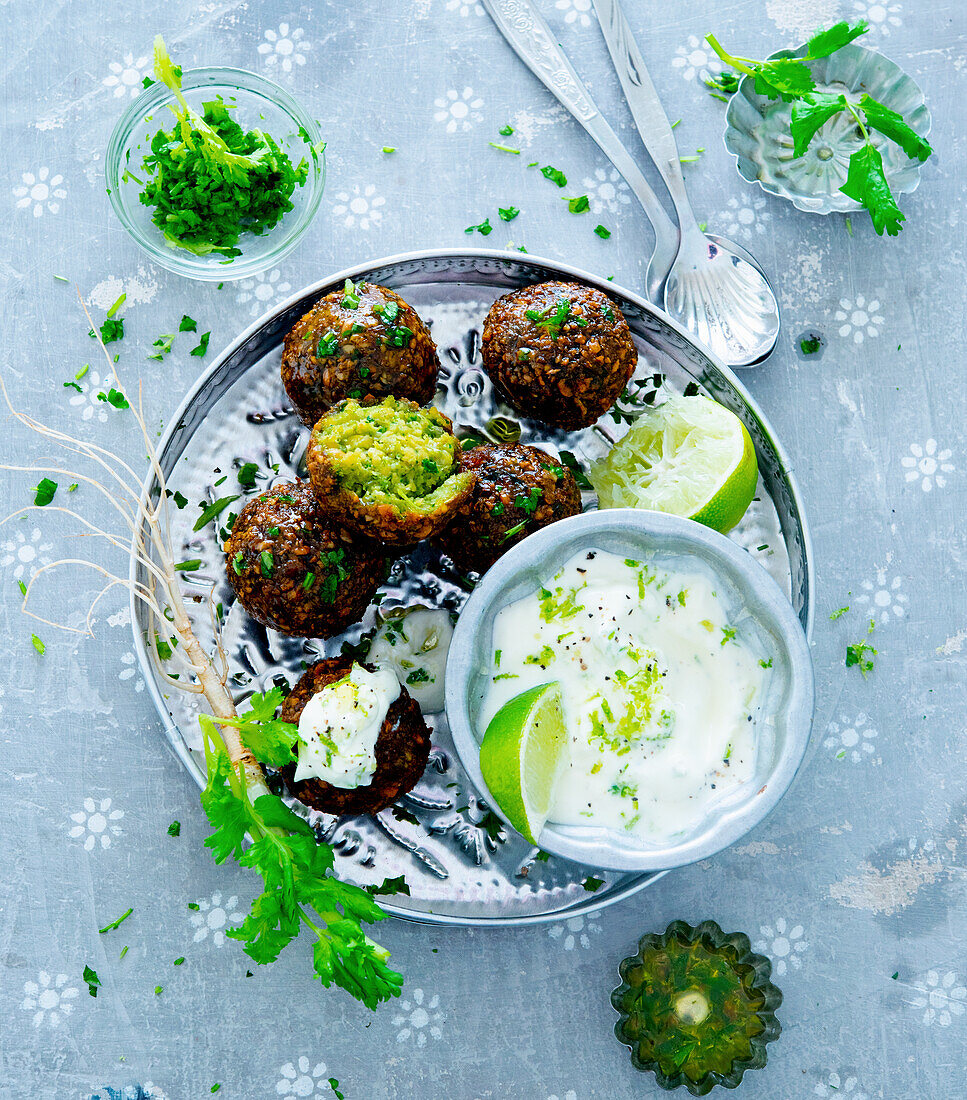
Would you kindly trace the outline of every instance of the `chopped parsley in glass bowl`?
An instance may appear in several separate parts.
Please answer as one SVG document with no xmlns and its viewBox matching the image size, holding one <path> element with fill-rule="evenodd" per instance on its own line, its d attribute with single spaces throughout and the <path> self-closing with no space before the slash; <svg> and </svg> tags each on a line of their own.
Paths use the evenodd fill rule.
<svg viewBox="0 0 967 1100">
<path fill-rule="evenodd" d="M 249 277 L 272 266 L 291 251 L 311 223 L 322 197 L 325 175 L 324 147 L 316 121 L 281 87 L 253 73 L 228 67 L 204 67 L 180 72 L 172 67 L 170 82 L 154 82 L 132 102 L 115 127 L 106 153 L 106 188 L 116 214 L 143 250 L 157 263 L 176 273 L 200 280 L 221 281 Z M 207 158 L 199 151 L 198 127 L 210 135 L 217 156 Z M 194 114 L 184 122 L 184 103 Z"/>
</svg>

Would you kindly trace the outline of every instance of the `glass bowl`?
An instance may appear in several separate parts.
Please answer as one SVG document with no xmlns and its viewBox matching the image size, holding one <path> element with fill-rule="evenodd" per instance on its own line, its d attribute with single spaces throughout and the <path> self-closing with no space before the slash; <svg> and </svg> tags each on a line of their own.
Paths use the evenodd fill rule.
<svg viewBox="0 0 967 1100">
<path fill-rule="evenodd" d="M 605 827 L 568 825 L 548 821 L 537 840 L 542 851 L 606 871 L 661 871 L 705 859 L 737 841 L 765 818 L 788 789 L 805 754 L 810 734 L 814 699 L 813 671 L 807 640 L 791 603 L 767 571 L 737 543 L 703 525 L 668 514 L 622 507 L 583 513 L 548 525 L 508 551 L 482 577 L 462 610 L 451 642 L 445 676 L 446 710 L 455 749 L 466 772 L 492 810 L 512 826 L 487 788 L 480 766 L 481 715 L 492 661 L 494 623 L 499 610 L 534 592 L 578 551 L 596 549 L 635 559 L 681 558 L 684 566 L 713 576 L 727 606 L 740 612 L 761 649 L 770 656 L 772 671 L 756 725 L 758 744 L 754 771 L 748 781 L 714 801 L 702 821 L 686 836 L 656 843 Z"/>
<path fill-rule="evenodd" d="M 115 127 L 108 146 L 105 165 L 107 191 L 114 210 L 129 233 L 153 261 L 181 275 L 200 280 L 223 281 L 249 277 L 270 267 L 291 251 L 307 229 L 318 208 L 324 188 L 325 161 L 318 124 L 284 89 L 257 74 L 228 67 L 201 67 L 184 72 L 181 89 L 189 105 L 201 115 L 203 102 L 220 95 L 228 106 L 237 106 L 236 119 L 244 129 L 263 129 L 274 138 L 296 166 L 304 158 L 310 167 L 305 185 L 296 187 L 291 197 L 292 207 L 271 230 L 260 234 L 242 233 L 238 246 L 243 253 L 233 258 L 217 254 L 200 256 L 171 244 L 151 221 L 152 209 L 138 201 L 142 186 L 130 174 L 143 178 L 142 161 L 158 128 L 170 129 L 174 116 L 167 108 L 176 102 L 173 93 L 161 82 L 154 83 L 132 102 Z"/>
<path fill-rule="evenodd" d="M 791 201 L 798 209 L 811 213 L 854 212 L 863 207 L 840 190 L 847 178 L 850 157 L 863 140 L 856 126 L 840 113 L 820 127 L 803 156 L 796 158 L 789 128 L 792 104 L 757 94 L 752 78 L 744 76 L 726 111 L 725 147 L 736 158 L 738 173 L 748 182 L 758 183 L 765 191 Z M 864 91 L 900 115 L 921 137 L 927 137 L 932 123 L 921 89 L 899 66 L 878 52 L 852 42 L 830 56 L 805 62 L 812 72 L 818 90 L 845 94 L 849 102 L 858 102 Z M 882 155 L 885 176 L 894 195 L 914 192 L 920 181 L 922 165 L 874 129 L 870 138 Z M 779 51 L 769 58 L 804 58 L 806 45 L 794 50 Z"/>
</svg>

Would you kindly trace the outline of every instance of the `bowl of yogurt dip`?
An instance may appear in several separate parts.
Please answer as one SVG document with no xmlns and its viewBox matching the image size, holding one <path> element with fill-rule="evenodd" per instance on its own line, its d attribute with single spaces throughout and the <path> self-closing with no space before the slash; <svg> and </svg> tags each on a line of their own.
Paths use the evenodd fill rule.
<svg viewBox="0 0 967 1100">
<path fill-rule="evenodd" d="M 655 872 L 703 859 L 737 841 L 768 815 L 788 788 L 807 748 L 813 709 L 813 676 L 807 641 L 790 602 L 770 575 L 739 545 L 700 524 L 666 514 L 630 509 L 609 509 L 570 517 L 539 531 L 504 555 L 482 578 L 461 613 L 450 648 L 446 672 L 446 708 L 455 748 L 472 781 L 495 811 L 507 820 L 488 788 L 480 768 L 480 743 L 493 716 L 515 696 L 546 683 L 559 683 L 567 742 L 553 787 L 549 817 L 537 839 L 541 850 L 602 869 Z"/>
</svg>

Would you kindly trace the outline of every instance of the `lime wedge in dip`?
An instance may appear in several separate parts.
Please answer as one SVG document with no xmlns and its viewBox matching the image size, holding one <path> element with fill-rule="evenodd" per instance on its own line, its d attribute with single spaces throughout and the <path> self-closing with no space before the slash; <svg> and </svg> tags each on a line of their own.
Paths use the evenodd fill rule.
<svg viewBox="0 0 967 1100">
<path fill-rule="evenodd" d="M 535 845 L 551 808 L 554 785 L 563 765 L 567 738 L 563 713 L 560 683 L 552 682 L 534 687 L 512 698 L 499 709 L 488 725 L 480 748 L 480 764 L 485 782 L 500 808 L 516 829 Z"/>
</svg>

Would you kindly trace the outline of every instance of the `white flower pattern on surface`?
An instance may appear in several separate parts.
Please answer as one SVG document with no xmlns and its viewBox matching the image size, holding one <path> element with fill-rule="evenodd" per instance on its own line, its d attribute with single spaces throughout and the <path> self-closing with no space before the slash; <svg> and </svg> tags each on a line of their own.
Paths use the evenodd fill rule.
<svg viewBox="0 0 967 1100">
<path fill-rule="evenodd" d="M 358 228 L 364 230 L 379 228 L 383 216 L 380 208 L 385 204 L 385 198 L 377 194 L 375 184 L 363 185 L 355 184 L 351 192 L 343 191 L 336 195 L 337 201 L 333 208 L 333 214 L 342 221 L 346 228 Z"/>
<path fill-rule="evenodd" d="M 686 44 L 677 47 L 671 63 L 673 67 L 680 70 L 684 79 L 690 81 L 697 77 L 704 81 L 713 73 L 721 73 L 723 66 L 710 48 L 695 35 L 689 35 Z"/>
<path fill-rule="evenodd" d="M 91 851 L 99 845 L 103 850 L 111 847 L 112 839 L 121 835 L 122 831 L 117 823 L 125 816 L 121 809 L 112 809 L 112 798 L 105 798 L 97 801 L 89 797 L 83 801 L 83 809 L 70 815 L 70 819 L 74 824 L 69 828 L 68 835 L 73 839 L 83 838 L 83 846 L 86 851 Z"/>
<path fill-rule="evenodd" d="M 885 37 L 889 36 L 892 30 L 902 26 L 902 19 L 899 14 L 903 8 L 897 3 L 892 4 L 879 2 L 879 0 L 854 0 L 853 7 L 857 18 L 866 20 L 872 31 L 877 31 Z"/>
<path fill-rule="evenodd" d="M 282 281 L 280 269 L 275 268 L 268 272 L 258 272 L 255 276 L 239 281 L 235 302 L 248 306 L 249 315 L 256 318 L 266 311 L 273 301 L 286 295 L 293 289 L 290 283 Z"/>
<path fill-rule="evenodd" d="M 733 197 L 728 200 L 727 206 L 721 217 L 721 233 L 727 237 L 748 236 L 754 233 L 763 234 L 766 230 L 766 225 L 772 217 L 764 197 L 750 193 L 739 198 Z M 712 231 L 717 230 L 717 225 L 709 225 Z"/>
<path fill-rule="evenodd" d="M 908 1002 L 912 1008 L 922 1012 L 921 1021 L 927 1028 L 935 1023 L 942 1027 L 949 1027 L 955 1017 L 963 1016 L 967 1007 L 967 987 L 960 982 L 957 973 L 950 970 L 941 976 L 940 970 L 930 969 L 920 981 L 913 984 L 912 988 L 917 995 Z"/>
<path fill-rule="evenodd" d="M 842 1074 L 831 1070 L 824 1080 L 815 1086 L 813 1092 L 816 1097 L 846 1097 L 850 1100 L 869 1100 L 868 1095 L 858 1087 L 858 1080 L 856 1076 L 851 1074 Z"/>
<path fill-rule="evenodd" d="M 891 619 L 901 619 L 905 617 L 908 597 L 902 590 L 902 579 L 899 575 L 889 576 L 887 567 L 877 567 L 873 578 L 862 581 L 863 592 L 856 598 L 856 604 L 866 609 L 877 624 L 886 625 Z"/>
<path fill-rule="evenodd" d="M 880 304 L 876 298 L 868 302 L 863 294 L 858 294 L 854 301 L 843 297 L 839 303 L 840 308 L 833 315 L 834 321 L 838 323 L 837 333 L 842 338 L 851 338 L 854 344 L 861 344 L 866 337 L 873 338 L 878 337 L 885 318 L 879 314 Z"/>
<path fill-rule="evenodd" d="M 447 0 L 445 7 L 445 11 L 452 12 L 456 11 L 460 16 L 465 18 L 471 15 L 484 16 L 485 12 L 483 5 L 476 0 Z"/>
<path fill-rule="evenodd" d="M 77 998 L 79 991 L 77 987 L 69 985 L 70 976 L 62 973 L 52 976 L 49 972 L 41 970 L 36 981 L 28 981 L 24 983 L 24 999 L 21 1006 L 24 1011 L 31 1013 L 33 1025 L 38 1028 L 45 1024 L 55 1028 L 72 1012 L 74 1007 L 73 1001 Z"/>
<path fill-rule="evenodd" d="M 143 79 L 148 73 L 150 67 L 149 58 L 145 56 L 136 59 L 131 52 L 125 54 L 120 62 L 110 62 L 109 67 L 109 74 L 102 81 L 102 85 L 113 92 L 114 97 L 119 98 L 127 96 L 136 97 L 143 89 Z"/>
<path fill-rule="evenodd" d="M 930 438 L 922 445 L 914 443 L 909 446 L 910 454 L 901 458 L 901 465 L 905 468 L 905 482 L 919 482 L 921 489 L 925 492 L 930 492 L 934 487 L 943 488 L 946 484 L 946 474 L 953 472 L 955 468 L 951 460 L 952 452 L 949 448 L 939 449 L 935 438 Z"/>
<path fill-rule="evenodd" d="M 875 739 L 878 735 L 878 731 L 869 725 L 869 717 L 865 712 L 861 712 L 851 721 L 846 715 L 841 715 L 839 721 L 830 721 L 827 727 L 827 736 L 823 745 L 831 751 L 836 760 L 850 760 L 855 764 L 875 753 Z"/>
<path fill-rule="evenodd" d="M 80 394 L 72 388 L 69 403 L 72 407 L 81 409 L 81 418 L 86 421 L 96 418 L 102 424 L 107 421 L 111 407 L 108 402 L 99 399 L 97 394 L 111 388 L 111 383 L 107 381 L 102 385 L 101 375 L 95 371 L 89 371 L 78 384 L 82 387 Z"/>
<path fill-rule="evenodd" d="M 571 951 L 578 947 L 585 949 L 590 948 L 590 936 L 601 932 L 601 926 L 595 922 L 582 916 L 575 916 L 560 924 L 553 925 L 548 932 L 549 937 L 561 943 L 564 951 Z"/>
<path fill-rule="evenodd" d="M 467 86 L 460 92 L 455 89 L 448 90 L 444 96 L 434 100 L 435 113 L 433 117 L 436 122 L 445 123 L 446 132 L 452 134 L 458 130 L 469 131 L 474 123 L 482 118 L 481 110 L 484 102 L 482 98 L 475 96 L 472 88 Z"/>
<path fill-rule="evenodd" d="M 429 1036 L 436 1040 L 442 1037 L 442 1024 L 445 1019 L 444 1013 L 438 1009 L 440 1001 L 438 994 L 427 998 L 422 988 L 415 988 L 410 997 L 399 1002 L 400 1013 L 394 1016 L 392 1022 L 397 1029 L 397 1042 L 401 1044 L 412 1041 L 419 1048 L 425 1047 Z"/>
<path fill-rule="evenodd" d="M 217 891 L 208 899 L 204 899 L 197 903 L 200 909 L 190 912 L 190 922 L 195 929 L 192 942 L 198 943 L 210 937 L 215 946 L 220 947 L 226 942 L 225 929 L 228 925 L 239 923 L 243 918 L 243 913 L 238 910 L 238 897 L 233 895 L 223 902 L 222 893 Z"/>
<path fill-rule="evenodd" d="M 290 73 L 295 65 L 301 66 L 306 64 L 307 59 L 306 55 L 311 49 L 311 45 L 304 37 L 304 30 L 300 28 L 290 29 L 289 23 L 281 23 L 277 30 L 267 29 L 264 33 L 264 41 L 258 45 L 258 52 L 265 60 L 266 67 L 276 67 L 286 74 Z"/>
<path fill-rule="evenodd" d="M 143 692 L 145 685 L 144 681 L 138 673 L 137 659 L 133 651 L 128 651 L 121 655 L 120 659 L 123 666 L 118 676 L 118 680 L 125 681 L 132 680 L 137 676 L 133 684 L 135 692 Z"/>
<path fill-rule="evenodd" d="M 592 212 L 599 214 L 605 211 L 615 213 L 630 203 L 631 193 L 627 184 L 616 169 L 606 169 L 600 168 L 595 170 L 593 177 L 583 179 L 582 186 L 590 201 Z"/>
<path fill-rule="evenodd" d="M 775 974 L 780 977 L 787 973 L 790 966 L 798 970 L 802 965 L 801 955 L 809 948 L 804 936 L 803 926 L 798 924 L 790 928 L 785 918 L 779 917 L 772 926 L 766 925 L 760 927 L 761 938 L 755 945 L 755 951 L 771 956 Z"/>
<path fill-rule="evenodd" d="M 593 13 L 591 0 L 556 0 L 555 6 L 557 10 L 565 12 L 564 20 L 566 24 L 576 24 L 582 27 L 587 27 L 591 25 Z"/>
<path fill-rule="evenodd" d="M 10 575 L 16 580 L 33 577 L 38 569 L 50 563 L 49 553 L 54 545 L 43 541 L 42 533 L 39 528 L 33 528 L 28 535 L 22 530 L 15 531 L 13 537 L 0 544 L 4 556 L 0 560 L 0 564 L 5 574 Z"/>
<path fill-rule="evenodd" d="M 279 1070 L 280 1078 L 276 1085 L 276 1094 L 281 1097 L 309 1097 L 323 1094 L 331 1097 L 326 1063 L 320 1061 L 313 1066 L 307 1056 L 300 1056 L 296 1062 L 288 1062 L 282 1065 Z"/>
<path fill-rule="evenodd" d="M 30 210 L 34 218 L 40 218 L 45 212 L 56 214 L 60 211 L 61 203 L 67 196 L 67 192 L 62 174 L 51 174 L 49 167 L 41 167 L 35 172 L 24 172 L 21 176 L 22 184 L 12 189 L 17 209 Z"/>
</svg>

